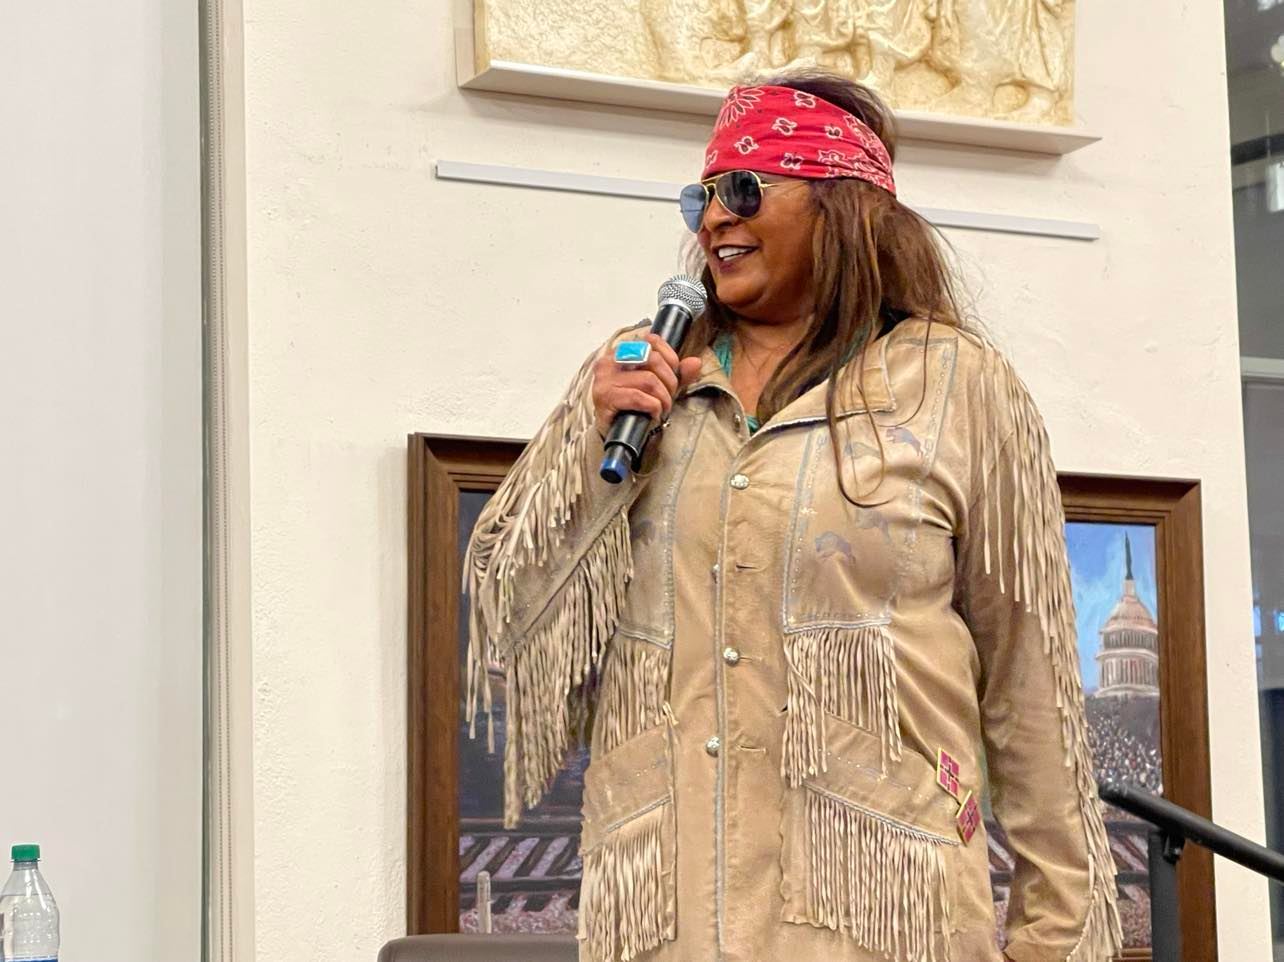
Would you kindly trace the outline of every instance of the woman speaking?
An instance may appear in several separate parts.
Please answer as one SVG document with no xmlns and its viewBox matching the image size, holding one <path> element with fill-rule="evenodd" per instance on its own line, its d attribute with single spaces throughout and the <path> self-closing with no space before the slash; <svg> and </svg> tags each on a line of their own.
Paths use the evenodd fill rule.
<svg viewBox="0 0 1284 962">
<path fill-rule="evenodd" d="M 490 710 L 487 663 L 501 663 L 506 675 L 505 811 L 509 822 L 540 799 L 576 734 L 591 725 L 591 762 L 585 777 L 580 959 L 673 962 L 994 962 L 999 959 L 981 798 L 987 790 L 1015 857 L 1004 952 L 1014 962 L 1105 962 L 1120 945 L 1113 864 L 1095 790 L 1085 727 L 1059 491 L 1041 419 L 1008 361 L 960 320 L 949 271 L 929 225 L 895 198 L 891 115 L 867 88 L 814 72 L 731 90 L 712 133 L 700 181 L 682 192 L 682 215 L 695 235 L 710 306 L 692 328 L 681 358 L 643 327 L 624 330 L 590 359 L 487 506 L 473 534 L 466 568 L 471 596 L 470 721 L 479 693 Z M 618 411 L 645 411 L 660 426 L 635 477 L 612 486 L 597 477 L 603 438 Z"/>
</svg>

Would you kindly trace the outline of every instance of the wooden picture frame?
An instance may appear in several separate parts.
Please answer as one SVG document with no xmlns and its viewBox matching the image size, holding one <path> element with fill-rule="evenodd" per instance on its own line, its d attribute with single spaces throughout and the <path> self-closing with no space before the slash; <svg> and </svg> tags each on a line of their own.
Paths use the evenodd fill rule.
<svg viewBox="0 0 1284 962">
<path fill-rule="evenodd" d="M 408 537 L 408 699 L 407 934 L 458 932 L 460 897 L 459 754 L 458 729 L 461 693 L 459 655 L 461 568 L 458 545 L 461 493 L 494 491 L 522 451 L 523 441 L 416 434 L 409 435 Z M 1165 797 L 1205 817 L 1212 815 L 1208 743 L 1201 506 L 1199 482 L 1063 474 L 1059 476 L 1067 521 L 1153 525 L 1158 605 L 1163 628 L 1159 663 L 1162 761 Z M 1188 846 L 1179 866 L 1179 894 L 1184 956 L 1213 962 L 1216 957 L 1212 856 L 1197 846 Z M 1149 950 L 1130 950 L 1122 958 L 1149 959 Z"/>
<path fill-rule="evenodd" d="M 1211 782 L 1209 749 L 1201 504 L 1200 484 L 1194 481 L 1063 474 L 1058 475 L 1067 521 L 1153 525 L 1159 614 L 1163 629 L 1159 662 L 1160 682 L 1161 747 L 1165 798 L 1211 819 Z M 1212 853 L 1196 845 L 1187 846 L 1178 866 L 1178 891 L 1183 957 L 1215 962 L 1217 954 Z M 1150 951 L 1125 951 L 1124 959 L 1151 959 Z"/>
<path fill-rule="evenodd" d="M 459 825 L 457 720 L 461 696 L 458 656 L 459 601 L 462 585 L 462 567 L 458 560 L 458 507 L 461 491 L 494 491 L 523 450 L 525 442 L 417 434 L 409 437 L 408 516 L 408 606 L 407 935 L 458 932 L 459 906 Z"/>
</svg>

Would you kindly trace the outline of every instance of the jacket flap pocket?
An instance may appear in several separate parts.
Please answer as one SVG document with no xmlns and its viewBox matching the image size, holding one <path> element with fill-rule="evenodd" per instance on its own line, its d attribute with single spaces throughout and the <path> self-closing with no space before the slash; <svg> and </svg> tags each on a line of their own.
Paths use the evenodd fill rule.
<svg viewBox="0 0 1284 962">
<path fill-rule="evenodd" d="M 955 817 L 957 802 L 937 785 L 935 768 L 922 756 L 907 747 L 899 761 L 888 761 L 884 767 L 883 742 L 880 737 L 834 716 L 825 717 L 826 733 L 825 768 L 808 779 L 808 784 L 848 802 L 951 843 L 956 841 Z"/>
<path fill-rule="evenodd" d="M 643 731 L 591 763 L 585 774 L 582 843 L 583 850 L 592 849 L 621 824 L 671 800 L 671 768 L 668 724 L 662 722 Z"/>
<path fill-rule="evenodd" d="M 676 815 L 672 801 L 671 755 L 668 723 L 662 723 L 639 734 L 592 762 L 586 773 L 581 848 L 583 862 L 578 937 L 586 946 L 580 957 L 602 962 L 630 959 L 676 937 Z"/>
<path fill-rule="evenodd" d="M 910 750 L 884 770 L 882 739 L 830 715 L 826 717 L 825 767 L 788 793 L 782 823 L 782 921 L 825 927 L 845 934 L 864 948 L 903 962 L 930 962 L 947 953 L 955 857 L 959 849 L 951 812 L 952 798 L 934 786 L 934 774 L 926 760 Z"/>
</svg>

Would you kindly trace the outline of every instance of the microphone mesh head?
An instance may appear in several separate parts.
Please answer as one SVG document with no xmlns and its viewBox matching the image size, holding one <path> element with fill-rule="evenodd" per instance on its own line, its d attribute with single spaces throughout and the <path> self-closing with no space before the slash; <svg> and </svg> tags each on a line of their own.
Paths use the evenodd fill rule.
<svg viewBox="0 0 1284 962">
<path fill-rule="evenodd" d="M 705 310 L 707 299 L 706 291 L 700 280 L 689 275 L 679 274 L 670 278 L 660 286 L 657 297 L 658 303 L 675 302 L 682 304 L 689 309 L 693 318 L 698 318 Z"/>
</svg>

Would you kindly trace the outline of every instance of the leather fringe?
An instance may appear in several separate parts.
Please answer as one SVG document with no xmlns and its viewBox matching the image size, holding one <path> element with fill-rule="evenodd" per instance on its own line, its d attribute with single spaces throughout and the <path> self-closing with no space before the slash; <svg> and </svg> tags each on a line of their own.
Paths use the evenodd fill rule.
<svg viewBox="0 0 1284 962">
<path fill-rule="evenodd" d="M 823 627 L 786 634 L 783 647 L 789 668 L 786 716 L 782 756 L 782 774 L 793 788 L 807 777 L 828 769 L 824 717 L 826 712 L 881 736 L 883 744 L 883 765 L 901 758 L 902 744 L 899 726 L 895 646 L 885 624 L 852 627 Z"/>
<path fill-rule="evenodd" d="M 999 350 L 987 345 L 981 403 L 989 419 L 982 442 L 985 571 L 998 579 L 999 588 L 1037 617 L 1056 684 L 1066 765 L 1073 766 L 1090 857 L 1091 901 L 1081 938 L 1066 962 L 1103 962 L 1113 957 L 1123 944 L 1117 909 L 1113 858 L 1104 824 L 1088 741 L 1064 529 L 1064 511 L 1045 426 L 1022 381 Z M 1006 445 L 1010 476 L 998 475 L 999 451 Z M 1004 502 L 1011 507 L 1007 519 L 1003 513 Z"/>
<path fill-rule="evenodd" d="M 585 455 L 594 424 L 591 402 L 592 356 L 581 368 L 563 398 L 484 507 L 467 548 L 463 566 L 470 603 L 466 706 L 469 733 L 472 738 L 479 694 L 488 717 L 488 751 L 495 752 L 491 693 L 487 665 L 501 660 L 494 643 L 503 625 L 508 623 L 512 614 L 514 576 L 531 563 L 544 564 L 552 548 L 561 543 L 573 510 L 588 484 L 588 465 Z M 488 607 L 496 623 L 487 626 L 485 617 Z"/>
<path fill-rule="evenodd" d="M 616 628 L 632 568 L 627 512 L 623 509 L 608 525 L 580 561 L 541 623 L 508 655 L 506 667 L 505 826 L 514 827 L 524 806 L 537 805 L 564 761 L 574 733 L 588 711 L 589 690 L 585 682 L 600 669 L 607 643 Z"/>
<path fill-rule="evenodd" d="M 506 670 L 505 823 L 511 827 L 520 815 L 522 804 L 535 805 L 562 763 L 576 727 L 588 716 L 586 682 L 600 666 L 606 644 L 616 626 L 632 570 L 627 508 L 610 520 L 578 563 L 548 609 L 540 614 L 535 626 L 510 650 L 501 650 L 497 641 L 514 616 L 515 584 L 525 568 L 547 564 L 566 537 L 568 527 L 590 481 L 589 445 L 599 441 L 594 425 L 591 392 L 593 355 L 584 363 L 563 398 L 486 505 L 475 528 L 464 563 L 470 606 L 465 699 L 470 738 L 474 733 L 479 695 L 487 715 L 487 750 L 495 752 L 493 701 L 488 666 L 498 662 Z"/>
<path fill-rule="evenodd" d="M 810 922 L 833 930 L 849 932 L 858 945 L 902 962 L 949 962 L 949 904 L 943 847 L 950 842 L 875 814 L 808 785 L 807 790 L 808 875 L 807 910 Z"/>
<path fill-rule="evenodd" d="M 1116 958 L 1122 946 L 1122 937 L 1114 892 L 1115 887 L 1112 881 L 1108 887 L 1110 897 L 1105 897 L 1103 887 L 1099 884 L 1094 887 L 1094 894 L 1079 942 L 1068 957 L 1066 962 L 1102 962 Z"/>
<path fill-rule="evenodd" d="M 587 942 L 594 962 L 625 962 L 675 936 L 674 922 L 670 915 L 663 875 L 662 834 L 666 819 L 672 818 L 667 800 L 614 829 L 601 843 L 584 852 L 578 932 L 578 938 Z"/>
<path fill-rule="evenodd" d="M 617 636 L 607 656 L 603 670 L 593 731 L 595 756 L 599 757 L 663 720 L 670 650 L 644 641 Z"/>
</svg>

